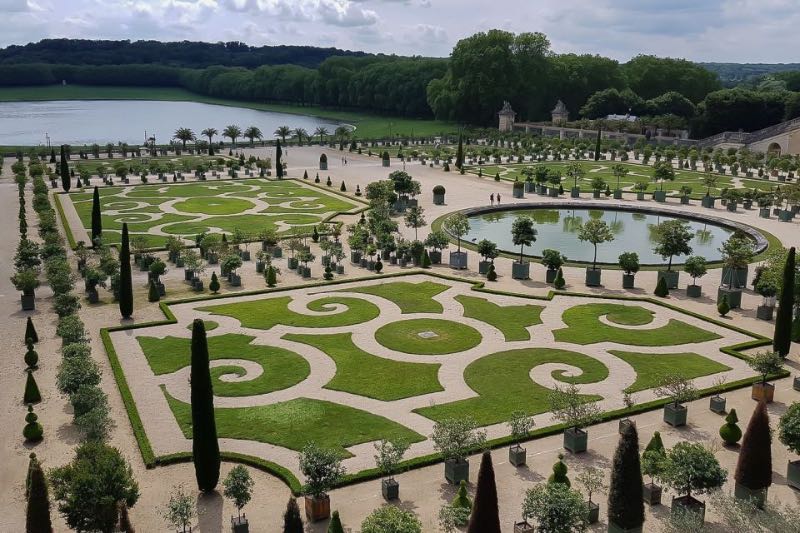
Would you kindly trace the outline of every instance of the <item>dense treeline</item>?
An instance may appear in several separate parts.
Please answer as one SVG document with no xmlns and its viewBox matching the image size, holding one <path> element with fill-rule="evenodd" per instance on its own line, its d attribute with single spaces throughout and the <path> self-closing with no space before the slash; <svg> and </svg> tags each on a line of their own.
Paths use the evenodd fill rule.
<svg viewBox="0 0 800 533">
<path fill-rule="evenodd" d="M 214 65 L 239 66 L 249 68 L 265 65 L 291 64 L 314 68 L 330 56 L 366 56 L 365 52 L 354 52 L 333 48 L 323 48 L 307 46 L 269 46 L 253 47 L 240 42 L 212 43 L 186 41 L 178 42 L 163 42 L 148 40 L 132 41 L 126 40 L 47 39 L 21 46 L 13 45 L 0 50 L 0 64 L 25 64 L 36 63 L 90 65 L 151 64 L 164 64 L 181 67 L 202 68 Z"/>
</svg>

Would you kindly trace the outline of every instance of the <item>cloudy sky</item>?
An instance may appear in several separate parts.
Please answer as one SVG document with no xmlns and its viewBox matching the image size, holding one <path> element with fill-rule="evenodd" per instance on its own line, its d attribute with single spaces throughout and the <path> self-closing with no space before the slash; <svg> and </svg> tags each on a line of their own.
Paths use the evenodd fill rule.
<svg viewBox="0 0 800 533">
<path fill-rule="evenodd" d="M 548 35 L 556 52 L 592 52 L 624 60 L 641 52 L 704 61 L 761 62 L 800 62 L 796 51 L 800 42 L 800 0 L 465 0 L 0 0 L 0 18 L 3 22 L 0 46 L 25 43 L 49 37 L 222 41 L 237 40 L 252 44 L 303 44 L 409 55 L 446 56 L 460 38 L 495 27 L 515 32 L 540 31 Z"/>
</svg>

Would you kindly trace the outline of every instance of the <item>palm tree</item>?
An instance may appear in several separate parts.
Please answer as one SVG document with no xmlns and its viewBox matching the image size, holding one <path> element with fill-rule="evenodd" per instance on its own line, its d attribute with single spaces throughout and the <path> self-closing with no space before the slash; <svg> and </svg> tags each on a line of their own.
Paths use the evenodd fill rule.
<svg viewBox="0 0 800 533">
<path fill-rule="evenodd" d="M 231 139 L 234 149 L 236 146 L 236 139 L 242 135 L 242 131 L 238 126 L 234 125 L 228 125 L 223 131 L 222 135 Z"/>
<path fill-rule="evenodd" d="M 218 130 L 214 128 L 207 128 L 201 131 L 201 135 L 207 137 L 209 141 L 208 148 L 208 154 L 213 156 L 213 137 L 218 134 Z"/>
<path fill-rule="evenodd" d="M 335 129 L 334 135 L 339 139 L 339 144 L 342 145 L 344 141 L 350 134 L 350 129 L 345 126 L 340 126 Z"/>
<path fill-rule="evenodd" d="M 326 127 L 320 126 L 316 128 L 314 132 L 314 136 L 319 136 L 320 142 L 320 146 L 323 142 L 323 137 L 327 137 L 329 134 L 329 132 Z"/>
<path fill-rule="evenodd" d="M 274 135 L 282 138 L 283 143 L 285 146 L 286 142 L 286 137 L 291 135 L 292 131 L 289 127 L 284 125 L 285 126 L 281 126 L 275 130 Z"/>
<path fill-rule="evenodd" d="M 252 147 L 255 138 L 261 140 L 263 136 L 261 131 L 258 127 L 254 126 L 249 126 L 244 132 L 244 136 L 250 139 L 250 144 Z"/>
<path fill-rule="evenodd" d="M 193 131 L 189 128 L 183 127 L 179 127 L 176 131 L 172 137 L 181 141 L 183 145 L 183 149 L 185 150 L 187 141 L 195 141 L 195 135 Z"/>
<path fill-rule="evenodd" d="M 304 138 L 308 139 L 309 137 L 308 132 L 303 128 L 298 128 L 294 130 L 294 133 L 298 140 L 299 145 L 302 146 L 303 140 Z"/>
</svg>

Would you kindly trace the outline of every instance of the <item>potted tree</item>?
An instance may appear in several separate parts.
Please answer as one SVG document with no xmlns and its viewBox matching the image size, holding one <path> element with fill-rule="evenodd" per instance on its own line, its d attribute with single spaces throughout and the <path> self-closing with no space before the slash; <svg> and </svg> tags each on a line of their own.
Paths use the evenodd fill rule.
<svg viewBox="0 0 800 533">
<path fill-rule="evenodd" d="M 483 239 L 477 243 L 477 251 L 482 258 L 478 265 L 478 270 L 479 274 L 486 275 L 495 258 L 500 254 L 495 243 L 486 239 Z"/>
<path fill-rule="evenodd" d="M 524 192 L 524 183 L 515 178 L 512 187 L 512 196 L 517 199 L 521 199 L 525 197 Z"/>
<path fill-rule="evenodd" d="M 599 504 L 592 502 L 592 495 L 597 492 L 606 488 L 605 481 L 605 477 L 602 471 L 596 467 L 588 466 L 579 473 L 576 478 L 576 483 L 583 488 L 587 498 L 585 504 L 587 508 L 587 524 L 595 524 L 599 518 Z"/>
<path fill-rule="evenodd" d="M 429 256 L 432 264 L 441 264 L 442 254 L 442 250 L 449 246 L 449 239 L 447 235 L 444 231 L 438 230 L 436 231 L 432 231 L 427 237 L 425 241 L 425 245 L 430 248 Z"/>
<path fill-rule="evenodd" d="M 631 395 L 627 390 L 623 391 L 623 395 L 622 399 L 626 414 L 629 413 L 635 404 L 635 402 L 632 394 Z M 635 425 L 635 422 L 626 416 L 620 419 L 618 425 L 618 434 L 623 435 L 628 426 Z"/>
<path fill-rule="evenodd" d="M 554 419 L 563 423 L 566 427 L 563 436 L 563 447 L 573 453 L 580 453 L 586 451 L 588 442 L 588 432 L 584 429 L 600 419 L 601 411 L 596 401 L 587 402 L 585 396 L 581 395 L 576 385 L 570 384 L 563 388 L 557 387 L 549 394 L 549 402 Z"/>
<path fill-rule="evenodd" d="M 245 466 L 241 465 L 236 465 L 231 469 L 223 482 L 224 492 L 224 496 L 232 501 L 237 510 L 237 517 L 231 517 L 231 524 L 233 533 L 249 533 L 249 523 L 246 516 L 242 514 L 241 510 L 251 499 L 254 482 Z"/>
<path fill-rule="evenodd" d="M 469 463 L 467 457 L 469 453 L 483 444 L 486 439 L 486 432 L 477 430 L 477 423 L 472 419 L 467 417 L 446 419 L 436 423 L 431 438 L 437 451 L 441 453 L 445 463 L 445 478 L 450 484 L 458 485 L 462 480 L 468 480 L 469 470 Z"/>
<path fill-rule="evenodd" d="M 779 353 L 769 350 L 758 352 L 748 360 L 748 365 L 761 376 L 761 381 L 752 384 L 751 398 L 757 401 L 763 401 L 770 404 L 774 398 L 774 385 L 767 382 L 768 376 L 781 372 L 784 365 L 784 360 Z"/>
<path fill-rule="evenodd" d="M 457 239 L 457 252 L 450 252 L 449 264 L 452 268 L 459 269 L 467 269 L 467 253 L 461 251 L 460 246 L 461 238 L 465 236 L 470 230 L 469 219 L 462 213 L 454 213 L 446 218 L 443 223 L 444 230 Z"/>
<path fill-rule="evenodd" d="M 585 174 L 583 167 L 580 163 L 576 162 L 568 164 L 566 172 L 566 176 L 573 179 L 573 186 L 571 189 L 571 198 L 580 198 L 580 188 L 577 183 L 579 179 L 582 179 Z"/>
<path fill-rule="evenodd" d="M 553 283 L 557 275 L 559 269 L 563 266 L 567 259 L 567 258 L 558 251 L 553 249 L 543 249 L 542 254 L 541 261 L 543 265 L 547 267 L 546 274 L 546 283 Z"/>
<path fill-rule="evenodd" d="M 634 188 L 637 193 L 637 200 L 641 201 L 645 200 L 645 193 L 649 187 L 649 183 L 645 181 L 640 181 L 634 184 Z"/>
<path fill-rule="evenodd" d="M 718 251 L 722 252 L 723 270 L 721 284 L 718 290 L 718 303 L 722 301 L 723 297 L 727 298 L 729 309 L 736 309 L 741 307 L 742 289 L 746 284 L 748 265 L 753 256 L 753 249 L 752 245 L 747 237 L 735 234 L 725 242 Z"/>
<path fill-rule="evenodd" d="M 719 393 L 727 380 L 723 375 L 714 380 L 714 384 L 713 387 L 717 392 L 710 397 L 709 407 L 711 411 L 720 414 L 725 412 L 726 408 L 726 399 Z"/>
<path fill-rule="evenodd" d="M 445 196 L 446 190 L 444 186 L 440 185 L 436 185 L 433 189 L 433 201 L 434 205 L 445 205 Z"/>
<path fill-rule="evenodd" d="M 226 256 L 223 260 L 220 267 L 223 274 L 227 276 L 228 280 L 232 286 L 237 287 L 241 286 L 241 278 L 236 272 L 242 265 L 242 259 L 238 254 L 233 253 Z"/>
<path fill-rule="evenodd" d="M 800 402 L 794 402 L 780 418 L 778 428 L 778 438 L 789 450 L 796 454 L 800 454 Z M 796 489 L 800 489 L 800 460 L 788 461 L 786 478 L 788 485 Z"/>
<path fill-rule="evenodd" d="M 776 297 L 780 289 L 774 280 L 762 277 L 755 286 L 756 291 L 761 295 L 763 299 L 761 305 L 758 306 L 756 315 L 758 319 L 769 321 L 773 319 Z"/>
<path fill-rule="evenodd" d="M 665 202 L 667 193 L 664 190 L 664 183 L 667 181 L 673 181 L 675 178 L 675 173 L 671 163 L 664 161 L 654 164 L 653 171 L 653 181 L 660 183 L 660 190 L 653 192 L 653 199 L 658 202 Z"/>
<path fill-rule="evenodd" d="M 643 485 L 643 498 L 644 502 L 651 506 L 660 505 L 663 490 L 661 486 L 656 483 L 663 471 L 666 458 L 666 453 L 659 433 L 655 432 L 642 455 L 641 464 L 642 474 L 650 477 L 650 482 Z"/>
<path fill-rule="evenodd" d="M 639 255 L 634 252 L 623 252 L 618 258 L 618 263 L 623 272 L 622 284 L 624 289 L 634 289 L 635 275 L 640 269 Z"/>
<path fill-rule="evenodd" d="M 661 478 L 665 484 L 680 495 L 672 498 L 672 513 L 685 512 L 692 512 L 697 514 L 702 521 L 705 515 L 705 503 L 693 497 L 693 494 L 703 494 L 719 488 L 727 481 L 727 471 L 722 468 L 712 452 L 701 444 L 683 441 L 676 444 L 667 454 Z"/>
<path fill-rule="evenodd" d="M 22 311 L 30 311 L 35 310 L 35 290 L 39 285 L 38 272 L 33 269 L 24 269 L 16 272 L 11 278 L 11 280 L 17 290 L 22 292 L 21 299 Z"/>
<path fill-rule="evenodd" d="M 108 277 L 102 270 L 92 267 L 87 267 L 84 272 L 87 297 L 90 303 L 95 304 L 99 302 L 99 296 L 97 288 L 99 286 L 106 288 L 106 281 Z"/>
<path fill-rule="evenodd" d="M 393 475 L 396 471 L 398 466 L 409 447 L 408 443 L 401 441 L 392 441 L 384 439 L 373 445 L 378 453 L 374 456 L 376 465 L 382 476 L 381 485 L 381 491 L 384 499 L 388 501 L 394 500 L 399 498 L 399 483 L 394 479 Z"/>
<path fill-rule="evenodd" d="M 512 278 L 524 280 L 530 278 L 530 263 L 523 261 L 524 246 L 530 246 L 536 241 L 537 231 L 534 227 L 534 220 L 528 216 L 519 216 L 513 221 L 511 231 L 513 244 L 520 246 L 520 251 L 519 260 L 512 263 Z"/>
<path fill-rule="evenodd" d="M 299 252 L 298 256 L 298 260 L 302 263 L 302 267 L 300 268 L 302 277 L 307 279 L 311 277 L 311 268 L 307 265 L 315 260 L 315 256 L 311 252 L 304 249 Z"/>
<path fill-rule="evenodd" d="M 521 411 L 517 411 L 512 414 L 508 424 L 511 432 L 511 436 L 514 443 L 509 449 L 509 462 L 516 467 L 522 466 L 526 464 L 526 449 L 520 445 L 523 439 L 527 437 L 535 424 L 533 416 Z"/>
<path fill-rule="evenodd" d="M 680 200 L 682 205 L 690 205 L 690 196 L 692 192 L 693 188 L 687 185 L 680 186 L 680 191 L 681 195 Z"/>
<path fill-rule="evenodd" d="M 323 171 L 327 171 L 328 169 L 328 164 L 327 155 L 324 153 L 322 153 L 319 158 L 319 170 Z"/>
<path fill-rule="evenodd" d="M 614 241 L 614 235 L 606 222 L 599 219 L 593 219 L 580 226 L 578 234 L 579 240 L 583 242 L 587 241 L 593 244 L 594 248 L 594 253 L 592 267 L 586 269 L 586 273 L 585 284 L 590 287 L 595 287 L 600 286 L 602 270 L 597 269 L 597 245 L 606 242 Z"/>
<path fill-rule="evenodd" d="M 668 397 L 670 401 L 665 405 L 664 409 L 663 420 L 674 427 L 679 427 L 685 425 L 687 421 L 688 408 L 683 403 L 696 399 L 698 395 L 697 391 L 692 382 L 692 381 L 678 374 L 669 373 L 663 376 L 660 381 L 660 385 L 655 389 L 656 395 Z"/>
<path fill-rule="evenodd" d="M 614 164 L 611 169 L 615 178 L 617 179 L 616 187 L 613 192 L 613 197 L 618 200 L 623 198 L 623 193 L 620 182 L 628 173 L 628 169 L 625 165 L 619 164 Z"/>
<path fill-rule="evenodd" d="M 598 199 L 600 197 L 602 190 L 606 187 L 606 183 L 604 179 L 599 175 L 595 175 L 591 181 L 591 185 L 593 192 L 593 198 Z"/>
<path fill-rule="evenodd" d="M 689 244 L 694 235 L 687 221 L 680 219 L 674 219 L 663 222 L 657 226 L 654 237 L 656 244 L 653 250 L 657 254 L 661 255 L 663 259 L 668 260 L 667 271 L 658 271 L 658 279 L 664 278 L 668 289 L 676 289 L 678 286 L 679 276 L 679 272 L 671 269 L 673 257 L 678 256 L 692 254 L 692 249 Z"/>
<path fill-rule="evenodd" d="M 585 531 L 588 516 L 587 507 L 582 495 L 577 491 L 562 483 L 541 483 L 527 490 L 522 508 L 523 521 L 514 524 L 514 533 L 531 533 L 535 531 L 551 532 Z M 529 519 L 538 525 L 538 529 L 531 524 Z"/>
<path fill-rule="evenodd" d="M 706 259 L 701 256 L 689 256 L 684 263 L 684 270 L 688 275 L 692 277 L 692 284 L 687 286 L 687 296 L 694 298 L 699 298 L 702 294 L 702 287 L 696 284 L 697 278 L 703 277 L 707 272 Z"/>
<path fill-rule="evenodd" d="M 290 251 L 291 255 L 287 260 L 288 268 L 291 270 L 296 270 L 299 265 L 299 261 L 296 255 L 303 247 L 301 239 L 297 238 L 292 238 L 288 240 L 287 245 Z M 359 261 L 360 259 L 360 252 L 359 254 Z"/>
<path fill-rule="evenodd" d="M 312 522 L 328 519 L 330 515 L 330 498 L 327 492 L 346 473 L 338 454 L 335 450 L 327 450 L 319 448 L 315 443 L 311 442 L 304 447 L 300 454 L 299 460 L 301 473 L 306 477 L 306 483 L 303 488 L 305 508 L 305 512 L 308 519 Z"/>
</svg>

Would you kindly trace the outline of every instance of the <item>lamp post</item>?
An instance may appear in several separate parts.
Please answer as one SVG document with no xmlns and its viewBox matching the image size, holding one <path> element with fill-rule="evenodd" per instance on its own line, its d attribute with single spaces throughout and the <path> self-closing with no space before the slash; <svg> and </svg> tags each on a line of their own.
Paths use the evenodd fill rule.
<svg viewBox="0 0 800 533">
<path fill-rule="evenodd" d="M 48 148 L 51 148 L 50 137 L 49 138 L 49 133 L 45 132 L 46 140 Z"/>
</svg>

